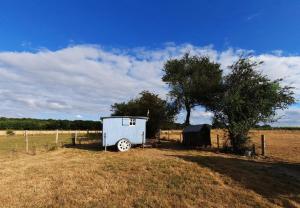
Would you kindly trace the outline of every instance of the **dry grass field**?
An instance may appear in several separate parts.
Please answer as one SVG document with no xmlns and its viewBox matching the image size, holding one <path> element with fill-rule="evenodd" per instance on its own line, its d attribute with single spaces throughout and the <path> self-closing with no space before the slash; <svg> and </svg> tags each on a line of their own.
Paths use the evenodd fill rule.
<svg viewBox="0 0 300 208">
<path fill-rule="evenodd" d="M 15 135 L 13 136 L 0 136 L 0 159 L 3 158 L 7 158 L 9 155 L 16 158 L 19 155 L 23 155 L 26 151 L 25 140 L 24 136 L 20 135 Z M 55 135 L 29 135 L 29 154 L 34 155 L 41 152 L 45 152 L 49 150 L 49 149 L 53 149 L 56 145 Z M 59 135 L 59 145 L 71 143 L 71 134 L 65 134 L 63 135 Z"/>
<path fill-rule="evenodd" d="M 156 148 L 135 148 L 128 152 L 122 153 L 110 151 L 104 152 L 98 147 L 92 144 L 84 144 L 66 148 L 61 148 L 51 151 L 40 151 L 36 154 L 26 154 L 20 151 L 10 151 L 2 150 L 0 160 L 0 207 L 156 207 L 270 207 L 300 207 L 300 162 L 298 149 L 292 149 L 289 156 L 282 156 L 266 158 L 259 157 L 255 158 L 249 158 L 238 156 L 221 154 L 213 151 L 183 149 L 178 143 L 170 141 L 164 141 Z M 0 147 L 7 143 L 6 138 L 0 138 Z M 53 135 L 47 139 L 53 142 Z"/>
<path fill-rule="evenodd" d="M 283 161 L 296 162 L 300 163 L 300 130 L 252 130 L 249 135 L 252 142 L 256 145 L 256 149 L 257 153 L 261 153 L 261 135 L 265 135 L 266 141 L 266 156 L 275 159 L 279 161 Z M 217 135 L 219 135 L 220 141 L 220 146 L 222 146 L 225 141 L 224 138 L 226 137 L 223 130 L 217 130 L 213 129 L 211 135 L 212 143 L 213 147 L 217 147 Z M 162 131 L 161 138 L 178 141 L 180 141 L 181 137 L 181 131 L 174 130 L 172 131 Z"/>
</svg>

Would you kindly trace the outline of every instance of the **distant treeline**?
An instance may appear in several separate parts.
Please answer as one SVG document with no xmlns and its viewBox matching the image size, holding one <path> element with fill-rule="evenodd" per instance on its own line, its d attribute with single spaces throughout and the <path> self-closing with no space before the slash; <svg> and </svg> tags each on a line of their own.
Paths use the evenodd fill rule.
<svg viewBox="0 0 300 208">
<path fill-rule="evenodd" d="M 255 129 L 262 130 L 300 130 L 300 127 L 273 127 L 269 125 L 263 125 L 261 126 L 255 126 L 254 130 Z"/>
<path fill-rule="evenodd" d="M 102 129 L 102 125 L 100 121 L 94 121 L 76 120 L 72 121 L 68 120 L 63 120 L 43 119 L 21 118 L 8 118 L 0 117 L 0 130 L 6 130 L 10 129 L 13 130 L 57 130 L 55 129 L 64 130 L 100 130 Z"/>
<path fill-rule="evenodd" d="M 273 127 L 269 125 L 257 125 L 251 129 L 260 130 L 300 130 L 300 127 Z M 184 124 L 176 123 L 166 123 L 164 124 L 163 124 L 161 129 L 166 130 L 180 130 L 185 128 L 185 126 Z M 212 125 L 212 129 L 224 129 L 224 127 L 222 126 Z"/>
<path fill-rule="evenodd" d="M 10 118 L 0 117 L 0 130 L 57 130 L 55 129 L 63 130 L 102 130 L 102 123 L 99 121 L 94 121 L 76 120 L 72 121 L 68 120 L 41 119 L 23 118 Z M 254 129 L 261 130 L 300 130 L 300 127 L 273 127 L 269 125 L 260 125 L 262 126 L 257 125 Z M 184 129 L 184 124 L 176 123 L 162 123 L 161 129 L 165 130 L 169 130 Z M 212 128 L 222 128 L 222 126 L 213 125 Z"/>
</svg>

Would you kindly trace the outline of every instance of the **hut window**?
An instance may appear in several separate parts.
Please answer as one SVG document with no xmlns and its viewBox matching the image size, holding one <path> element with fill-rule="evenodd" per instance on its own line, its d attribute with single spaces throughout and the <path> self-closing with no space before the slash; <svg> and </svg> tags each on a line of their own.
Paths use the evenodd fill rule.
<svg viewBox="0 0 300 208">
<path fill-rule="evenodd" d="M 129 126 L 130 122 L 130 119 L 128 118 L 122 118 L 122 125 L 125 126 Z"/>
<path fill-rule="evenodd" d="M 130 126 L 134 126 L 136 123 L 136 119 L 130 119 L 130 123 L 129 124 Z"/>
</svg>

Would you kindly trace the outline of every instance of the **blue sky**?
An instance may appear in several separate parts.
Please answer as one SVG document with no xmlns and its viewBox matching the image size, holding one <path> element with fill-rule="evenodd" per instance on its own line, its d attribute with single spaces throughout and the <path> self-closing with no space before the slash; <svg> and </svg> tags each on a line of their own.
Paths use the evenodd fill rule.
<svg viewBox="0 0 300 208">
<path fill-rule="evenodd" d="M 2 50 L 24 50 L 21 43 L 31 43 L 31 47 L 44 47 L 54 50 L 64 47 L 70 43 L 79 44 L 99 44 L 109 47 L 158 47 L 167 42 L 174 42 L 178 44 L 187 43 L 192 43 L 196 45 L 206 45 L 213 44 L 216 49 L 222 50 L 230 46 L 257 51 L 258 53 L 281 49 L 288 53 L 298 53 L 300 42 L 300 2 L 296 0 L 268 0 L 264 1 L 258 0 L 245 1 L 235 0 L 220 1 L 214 0 L 173 1 L 169 0 L 161 1 L 150 0 L 143 1 L 135 0 L 121 1 L 111 0 L 107 1 L 77 0 L 25 0 L 0 0 L 0 45 Z"/>
<path fill-rule="evenodd" d="M 197 54 L 207 55 L 220 62 L 225 69 L 237 56 L 242 51 L 253 51 L 256 58 L 266 61 L 262 71 L 272 78 L 286 78 L 286 83 L 295 86 L 296 97 L 299 98 L 300 60 L 299 50 L 300 40 L 300 1 L 295 0 L 235 1 L 231 0 L 225 1 L 218 0 L 196 1 L 143 1 L 131 0 L 125 1 L 59 0 L 26 0 L 0 0 L 0 76 L 0 95 L 3 101 L 0 105 L 1 116 L 24 117 L 82 119 L 98 119 L 100 115 L 108 115 L 111 103 L 130 99 L 143 89 L 151 90 L 165 97 L 168 89 L 160 80 L 162 63 L 169 58 L 176 57 L 187 51 Z M 298 103 L 284 113 L 278 112 L 282 118 L 276 125 L 300 125 L 300 107 Z M 193 112 L 192 118 L 194 122 L 208 122 L 211 115 L 201 109 Z M 179 122 L 184 117 L 183 113 L 178 116 Z"/>
</svg>

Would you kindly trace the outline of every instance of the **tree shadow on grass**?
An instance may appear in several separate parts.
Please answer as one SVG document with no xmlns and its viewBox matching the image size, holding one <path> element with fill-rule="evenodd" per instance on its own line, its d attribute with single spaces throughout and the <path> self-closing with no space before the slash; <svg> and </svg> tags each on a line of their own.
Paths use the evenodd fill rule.
<svg viewBox="0 0 300 208">
<path fill-rule="evenodd" d="M 85 143 L 83 144 L 77 144 L 75 145 L 71 144 L 67 144 L 63 146 L 67 148 L 78 149 L 83 150 L 96 151 L 100 151 L 105 149 L 99 144 L 101 143 Z"/>
<path fill-rule="evenodd" d="M 169 151 L 178 150 L 194 150 L 211 151 L 215 152 L 216 150 L 212 148 L 189 147 L 183 145 L 179 142 L 177 141 L 159 140 L 161 141 L 153 140 L 147 140 L 146 145 L 157 148 L 161 150 L 171 150 Z M 69 148 L 79 149 L 86 150 L 95 151 L 99 151 L 104 150 L 104 147 L 101 146 L 100 141 L 95 141 L 97 142 L 83 143 L 74 145 L 72 144 L 65 144 L 64 147 Z M 108 145 L 107 150 L 113 151 L 117 151 L 116 150 L 115 146 L 109 146 Z M 139 146 L 140 145 L 133 145 L 132 148 L 135 148 Z"/>
<path fill-rule="evenodd" d="M 182 142 L 176 141 L 164 140 L 160 140 L 158 144 L 157 143 L 157 148 L 158 148 L 162 150 L 171 150 L 169 151 L 178 150 L 198 150 L 212 152 L 217 152 L 217 150 L 218 149 L 207 146 L 209 147 L 200 147 L 186 146 L 181 143 Z"/>
<path fill-rule="evenodd" d="M 171 155 L 184 160 L 195 163 L 202 167 L 206 167 L 225 176 L 230 177 L 233 181 L 237 182 L 246 188 L 250 189 L 266 198 L 271 202 L 286 207 L 298 207 L 300 204 L 300 163 L 268 162 L 264 162 L 235 158 L 231 158 L 219 156 L 213 156 Z"/>
</svg>

